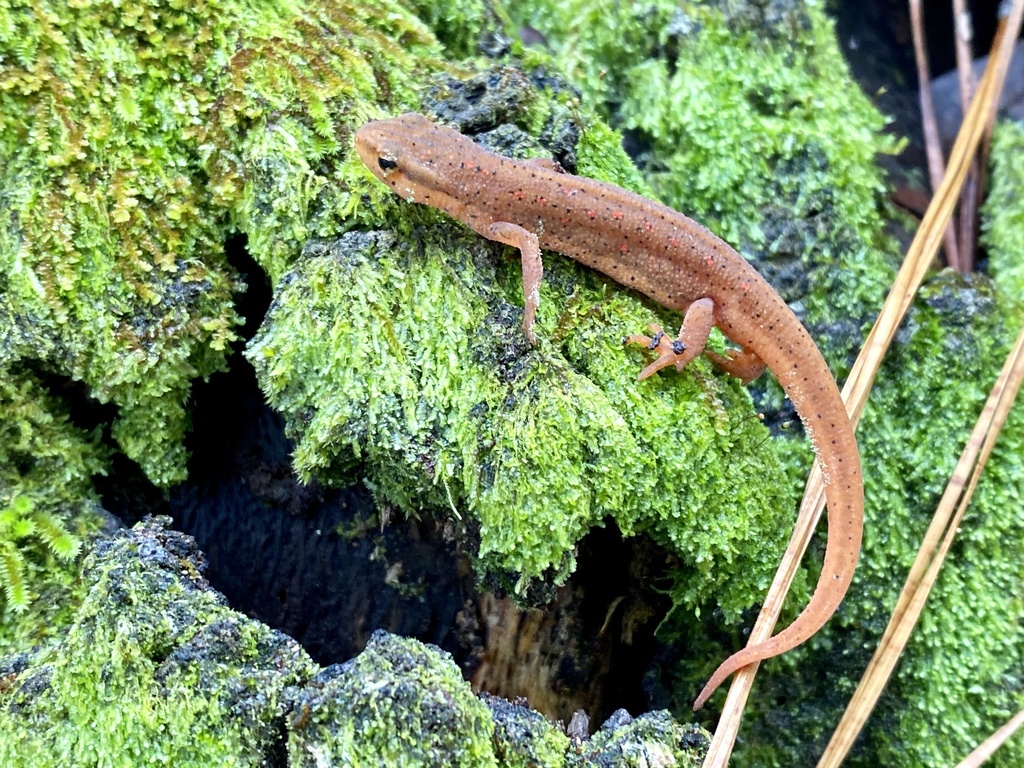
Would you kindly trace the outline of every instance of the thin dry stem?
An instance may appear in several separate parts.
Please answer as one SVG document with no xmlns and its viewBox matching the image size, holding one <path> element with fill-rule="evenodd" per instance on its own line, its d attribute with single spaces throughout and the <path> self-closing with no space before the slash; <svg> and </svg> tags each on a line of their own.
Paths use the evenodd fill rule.
<svg viewBox="0 0 1024 768">
<path fill-rule="evenodd" d="M 976 156 L 965 181 L 959 212 L 959 234 L 957 245 L 959 252 L 959 268 L 964 274 L 973 270 L 978 236 L 978 207 L 980 199 L 980 167 Z M 966 0 L 953 0 L 953 22 L 956 57 L 956 73 L 961 95 L 961 110 L 966 116 L 974 91 L 975 83 L 973 63 L 974 51 L 971 42 L 974 38 L 974 26 Z"/>
<path fill-rule="evenodd" d="M 990 107 L 978 155 L 980 159 L 979 188 L 984 188 L 992 135 L 998 111 L 999 99 L 996 100 Z M 1007 15 L 1003 14 L 999 19 L 992 46 L 992 51 L 997 48 L 1005 33 L 1007 22 Z M 1006 10 L 1004 5 L 1001 10 Z"/>
<path fill-rule="evenodd" d="M 1024 709 L 1009 720 L 958 764 L 955 768 L 978 768 L 1009 738 L 1024 724 Z"/>
<path fill-rule="evenodd" d="M 931 91 L 929 66 L 928 62 L 921 4 L 921 0 L 910 0 L 909 5 L 916 65 L 919 82 L 919 94 L 922 125 L 930 182 L 933 191 L 938 190 L 945 174 L 944 160 Z M 961 263 L 954 228 L 950 222 L 944 234 L 947 262 L 953 269 L 961 270 Z"/>
<path fill-rule="evenodd" d="M 966 274 L 973 270 L 976 252 L 978 212 L 980 201 L 980 168 L 977 157 L 972 161 L 960 200 L 959 235 L 958 243 L 960 271 Z M 966 114 L 974 91 L 975 81 L 972 64 L 973 60 L 973 22 L 965 0 L 953 0 L 956 58 L 962 113 Z"/>
</svg>

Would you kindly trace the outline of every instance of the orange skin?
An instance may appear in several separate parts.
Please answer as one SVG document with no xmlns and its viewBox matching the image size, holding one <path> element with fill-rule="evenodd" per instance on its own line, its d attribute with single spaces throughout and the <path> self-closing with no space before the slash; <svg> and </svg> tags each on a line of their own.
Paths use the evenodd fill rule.
<svg viewBox="0 0 1024 768">
<path fill-rule="evenodd" d="M 736 652 L 721 664 L 694 702 L 699 709 L 715 689 L 739 668 L 783 653 L 809 639 L 833 615 L 849 587 L 859 555 L 863 521 L 863 487 L 859 455 L 853 431 L 834 379 L 810 335 L 770 285 L 728 244 L 696 222 L 667 207 L 610 184 L 558 172 L 550 162 L 513 160 L 487 151 L 453 129 L 437 125 L 421 115 L 411 114 L 365 124 L 355 135 L 355 146 L 362 160 L 379 179 L 404 199 L 441 209 L 486 238 L 519 248 L 523 257 L 524 331 L 531 342 L 542 271 L 540 248 L 557 251 L 599 271 L 668 308 L 686 313 L 678 339 L 672 340 L 653 325 L 654 337 L 634 336 L 628 341 L 645 344 L 660 355 L 639 376 L 640 380 L 671 364 L 680 369 L 702 352 L 712 325 L 740 348 L 724 356 L 707 352 L 716 365 L 748 382 L 768 366 L 796 408 L 821 465 L 826 486 L 829 535 L 821 575 L 809 603 L 790 626 L 768 640 Z"/>
</svg>

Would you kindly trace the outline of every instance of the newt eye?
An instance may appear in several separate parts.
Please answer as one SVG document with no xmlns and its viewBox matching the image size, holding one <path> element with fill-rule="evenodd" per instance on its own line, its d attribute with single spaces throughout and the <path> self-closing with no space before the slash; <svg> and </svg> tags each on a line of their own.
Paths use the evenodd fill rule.
<svg viewBox="0 0 1024 768">
<path fill-rule="evenodd" d="M 382 156 L 378 158 L 378 164 L 381 169 L 386 171 L 394 169 L 398 167 L 397 162 L 388 158 Z"/>
</svg>

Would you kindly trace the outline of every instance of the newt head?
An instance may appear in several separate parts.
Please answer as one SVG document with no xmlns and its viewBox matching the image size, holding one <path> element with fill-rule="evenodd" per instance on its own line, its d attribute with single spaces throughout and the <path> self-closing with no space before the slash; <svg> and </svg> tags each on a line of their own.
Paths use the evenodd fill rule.
<svg viewBox="0 0 1024 768">
<path fill-rule="evenodd" d="M 463 138 L 457 131 L 436 124 L 418 113 L 408 113 L 392 118 L 369 122 L 358 129 L 354 138 L 356 150 L 363 162 L 375 176 L 406 200 L 418 202 L 444 195 L 445 186 L 437 167 L 437 156 Z"/>
</svg>

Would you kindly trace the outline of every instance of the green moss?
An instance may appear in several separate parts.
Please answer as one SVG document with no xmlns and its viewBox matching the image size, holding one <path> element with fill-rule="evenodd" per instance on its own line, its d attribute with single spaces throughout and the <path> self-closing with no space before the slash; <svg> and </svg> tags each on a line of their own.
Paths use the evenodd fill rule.
<svg viewBox="0 0 1024 768">
<path fill-rule="evenodd" d="M 432 0 L 408 0 L 404 4 L 428 25 L 444 47 L 447 59 L 458 59 L 470 57 L 477 54 L 481 48 L 495 53 L 510 44 L 509 37 L 498 32 L 503 24 L 497 18 L 503 11 L 500 4 L 492 4 L 476 0 L 449 0 L 445 2 L 436 2 Z"/>
<path fill-rule="evenodd" d="M 990 255 L 989 268 L 999 288 L 1007 297 L 1024 296 L 1024 264 L 1018 255 L 1024 251 L 1024 153 L 1024 123 L 1000 122 L 993 135 L 991 153 L 990 188 L 985 202 L 983 224 L 983 238 Z"/>
<path fill-rule="evenodd" d="M 576 147 L 579 163 L 578 171 L 580 175 L 596 178 L 621 186 L 642 195 L 653 198 L 654 194 L 643 175 L 628 157 L 623 149 L 620 135 L 601 120 L 592 120 L 587 122 L 580 134 L 579 141 Z"/>
<path fill-rule="evenodd" d="M 71 425 L 65 407 L 45 389 L 36 377 L 26 371 L 0 368 L 0 653 L 25 648 L 47 640 L 64 623 L 56 619 L 65 602 L 72 603 L 72 583 L 79 569 L 75 561 L 81 542 L 97 525 L 92 477 L 105 471 L 105 456 L 98 444 L 98 434 L 87 434 Z M 25 614 L 38 595 L 45 594 L 48 598 Z"/>
<path fill-rule="evenodd" d="M 571 744 L 564 731 L 539 714 L 525 707 L 500 698 L 482 694 L 481 698 L 489 709 L 494 723 L 493 742 L 497 761 L 504 768 L 544 768 L 566 765 L 566 755 L 570 754 Z"/>
<path fill-rule="evenodd" d="M 844 708 L 883 629 L 932 512 L 1017 329 L 1005 319 L 1019 316 L 1018 276 L 1010 256 L 1019 237 L 1016 159 L 1019 130 L 1001 127 L 985 226 L 996 286 L 979 276 L 968 281 L 946 272 L 934 277 L 925 287 L 883 369 L 858 432 L 866 483 L 865 545 L 857 576 L 844 605 L 825 631 L 802 648 L 766 665 L 759 684 L 763 713 L 746 719 L 757 748 L 736 753 L 737 765 L 784 766 L 813 762 Z M 849 764 L 907 766 L 956 763 L 1024 704 L 1015 684 L 1024 672 L 1021 601 L 1018 587 L 1023 574 L 1015 543 L 1024 533 L 1020 507 L 1024 429 L 1020 408 L 1015 408 L 1000 438 L 950 556 L 908 648 Z M 992 758 L 993 765 L 1019 765 L 1022 748 L 1013 741 Z M 777 706 L 785 706 L 794 727 L 780 733 L 775 721 Z"/>
<path fill-rule="evenodd" d="M 424 77 L 442 67 L 438 45 L 421 22 L 396 7 L 375 1 L 267 4 L 236 1 L 175 3 L 141 1 L 133 3 L 4 3 L 0 8 L 0 282 L 6 303 L 0 360 L 28 360 L 55 373 L 85 382 L 93 398 L 119 406 L 112 434 L 126 455 L 139 463 L 153 481 L 165 485 L 183 478 L 186 456 L 181 442 L 189 423 L 185 407 L 191 381 L 221 369 L 239 319 L 232 304 L 241 286 L 224 256 L 223 240 L 233 228 L 248 233 L 252 252 L 274 278 L 309 236 L 345 229 L 354 208 L 344 164 L 352 126 L 369 116 L 371 101 L 394 108 L 411 100 L 403 74 L 418 68 Z"/>
<path fill-rule="evenodd" d="M 327 764 L 410 766 L 448 765 L 473 767 L 497 766 L 492 739 L 493 725 L 487 705 L 475 697 L 448 654 L 415 641 L 379 632 L 372 637 L 365 650 L 351 662 L 325 669 L 298 697 L 288 746 L 293 766 L 317 766 Z"/>
<path fill-rule="evenodd" d="M 185 537 L 164 532 L 160 523 L 143 523 L 88 556 L 84 575 L 89 591 L 70 631 L 57 647 L 25 657 L 0 693 L 0 763 L 13 768 L 50 766 L 62 761 L 75 765 L 140 766 L 262 766 L 279 738 L 286 705 L 285 690 L 313 674 L 316 668 L 295 642 L 226 608 L 222 597 L 208 588 L 196 569 L 196 554 Z"/>
<path fill-rule="evenodd" d="M 247 352 L 269 401 L 285 415 L 299 473 L 349 482 L 342 470 L 361 458 L 360 474 L 383 502 L 413 514 L 427 508 L 456 518 L 474 530 L 483 567 L 510 572 L 520 591 L 540 575 L 561 581 L 573 566 L 574 544 L 592 527 L 612 518 L 626 534 L 646 530 L 678 555 L 689 578 L 679 599 L 691 612 L 712 601 L 734 615 L 761 589 L 786 534 L 775 513 L 786 507 L 778 484 L 741 482 L 744 476 L 776 477 L 778 459 L 738 382 L 713 374 L 704 361 L 682 376 L 669 376 L 637 385 L 635 377 L 644 355 L 620 344 L 627 333 L 657 319 L 640 301 L 611 290 L 608 283 L 562 259 L 550 259 L 539 320 L 540 347 L 532 350 L 522 337 L 518 265 L 502 259 L 486 243 L 453 235 L 454 225 L 418 231 L 419 238 L 402 243 L 391 235 L 350 235 L 331 245 L 313 245 L 280 287 L 266 321 Z M 734 563 L 740 576 L 723 577 L 722 559 Z M 433 213 L 406 207 L 413 220 Z"/>
<path fill-rule="evenodd" d="M 0 510 L 0 584 L 4 589 L 4 595 L 10 608 L 16 611 L 24 611 L 29 603 L 27 580 L 27 564 L 22 549 L 26 540 L 36 537 L 41 548 L 52 553 L 58 560 L 67 561 L 73 559 L 80 549 L 80 540 L 65 529 L 61 521 L 51 514 L 35 508 L 35 503 L 27 496 L 17 495 L 12 498 L 4 509 Z"/>
<path fill-rule="evenodd" d="M 600 768 L 645 768 L 653 765 L 683 768 L 696 768 L 702 764 L 709 744 L 709 734 L 696 726 L 683 726 L 674 721 L 667 711 L 650 712 L 633 720 L 626 715 L 616 722 L 616 715 L 625 714 L 621 710 L 582 747 L 580 754 L 580 764 Z"/>
</svg>

